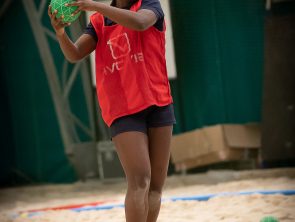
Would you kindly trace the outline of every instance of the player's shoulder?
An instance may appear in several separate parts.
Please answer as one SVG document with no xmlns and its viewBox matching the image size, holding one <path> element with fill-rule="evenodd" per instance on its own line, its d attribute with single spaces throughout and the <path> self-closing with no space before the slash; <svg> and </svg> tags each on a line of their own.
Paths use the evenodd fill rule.
<svg viewBox="0 0 295 222">
<path fill-rule="evenodd" d="M 141 9 L 149 9 L 153 11 L 156 15 L 158 18 L 159 19 L 160 19 L 164 17 L 164 13 L 163 11 L 159 0 L 142 0 L 141 7 Z"/>
</svg>

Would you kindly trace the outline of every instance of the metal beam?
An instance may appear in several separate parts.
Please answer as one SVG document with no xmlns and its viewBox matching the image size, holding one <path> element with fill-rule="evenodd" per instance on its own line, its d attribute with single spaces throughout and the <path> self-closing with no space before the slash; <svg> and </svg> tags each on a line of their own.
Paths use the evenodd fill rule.
<svg viewBox="0 0 295 222">
<path fill-rule="evenodd" d="M 38 8 L 36 5 L 34 0 L 22 0 L 23 5 L 30 23 L 46 75 L 54 105 L 55 111 L 56 112 L 65 151 L 70 161 L 73 165 L 80 179 L 84 180 L 89 175 L 93 175 L 93 172 L 98 172 L 98 164 L 96 152 L 97 140 L 96 136 L 97 125 L 95 104 L 93 87 L 91 83 L 90 69 L 88 69 L 86 61 L 83 61 L 75 65 L 71 73 L 69 75 L 68 70 L 69 63 L 65 60 L 62 68 L 61 79 L 59 79 L 58 70 L 56 66 L 55 67 L 54 57 L 51 52 L 47 36 L 56 41 L 55 33 L 50 30 L 46 27 L 42 25 L 42 17 L 46 8 L 47 2 L 46 0 L 42 0 Z M 72 112 L 69 97 L 75 81 L 82 81 L 83 93 L 85 97 L 89 123 L 89 127 L 76 115 Z M 70 29 L 72 35 L 77 37 L 82 32 L 81 27 L 77 21 L 74 26 L 73 24 Z M 83 137 L 83 143 L 77 130 L 80 129 L 89 137 L 87 141 Z M 82 163 L 84 161 L 92 159 L 90 166 L 88 162 Z M 81 78 L 76 78 L 80 74 Z M 103 174 L 99 176 L 103 179 Z"/>
<path fill-rule="evenodd" d="M 57 71 L 53 59 L 48 42 L 44 33 L 44 29 L 39 18 L 39 14 L 37 9 L 33 0 L 22 0 L 23 4 L 32 28 L 36 43 L 37 44 L 43 65 L 51 91 L 52 98 L 54 102 L 54 107 L 57 115 L 60 128 L 65 149 L 66 149 L 66 153 L 70 154 L 74 151 L 69 148 L 74 142 L 69 133 L 68 127 L 69 127 L 67 119 L 64 111 L 66 107 L 62 99 L 60 99 L 62 94 L 57 74 Z"/>
</svg>

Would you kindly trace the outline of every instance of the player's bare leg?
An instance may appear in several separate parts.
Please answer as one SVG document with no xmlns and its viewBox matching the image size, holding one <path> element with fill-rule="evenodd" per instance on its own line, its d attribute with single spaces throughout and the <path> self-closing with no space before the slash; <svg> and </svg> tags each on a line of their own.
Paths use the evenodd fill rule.
<svg viewBox="0 0 295 222">
<path fill-rule="evenodd" d="M 170 155 L 170 145 L 172 133 L 173 126 L 169 126 L 165 127 L 150 128 L 148 133 L 149 143 L 149 151 L 151 166 L 151 180 L 149 192 L 149 208 L 147 222 L 156 222 L 160 209 L 161 203 L 161 199 L 162 191 L 167 174 L 168 167 Z"/>
<path fill-rule="evenodd" d="M 146 134 L 139 132 L 125 132 L 120 134 L 119 134 L 113 138 L 117 151 L 120 160 L 127 178 L 128 185 L 127 192 L 125 200 L 125 206 L 126 222 L 146 222 L 148 211 L 148 199 L 149 189 L 151 177 L 151 171 L 149 155 L 148 144 L 148 138 Z"/>
</svg>

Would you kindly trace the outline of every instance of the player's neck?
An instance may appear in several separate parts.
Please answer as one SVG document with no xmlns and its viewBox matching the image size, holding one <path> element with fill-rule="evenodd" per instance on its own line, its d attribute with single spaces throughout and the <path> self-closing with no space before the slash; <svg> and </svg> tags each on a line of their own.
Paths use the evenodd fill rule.
<svg viewBox="0 0 295 222">
<path fill-rule="evenodd" d="M 130 0 L 116 0 L 116 6 L 119 8 L 124 8 L 128 7 Z"/>
</svg>

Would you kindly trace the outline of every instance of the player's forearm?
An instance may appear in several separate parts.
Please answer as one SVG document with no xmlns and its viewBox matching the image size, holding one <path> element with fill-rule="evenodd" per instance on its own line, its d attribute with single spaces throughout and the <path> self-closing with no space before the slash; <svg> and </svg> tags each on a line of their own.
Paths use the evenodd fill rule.
<svg viewBox="0 0 295 222">
<path fill-rule="evenodd" d="M 149 27 L 145 20 L 144 16 L 138 14 L 138 13 L 131 11 L 123 9 L 118 8 L 104 4 L 103 3 L 95 2 L 93 9 L 98 12 L 109 18 L 111 20 L 121 25 L 131 29 L 140 31 L 144 30 Z"/>
<path fill-rule="evenodd" d="M 61 49 L 64 55 L 69 62 L 74 63 L 80 60 L 81 58 L 79 51 L 79 50 L 76 46 L 70 39 L 66 33 L 65 31 L 63 34 L 60 34 L 56 35 Z"/>
</svg>

